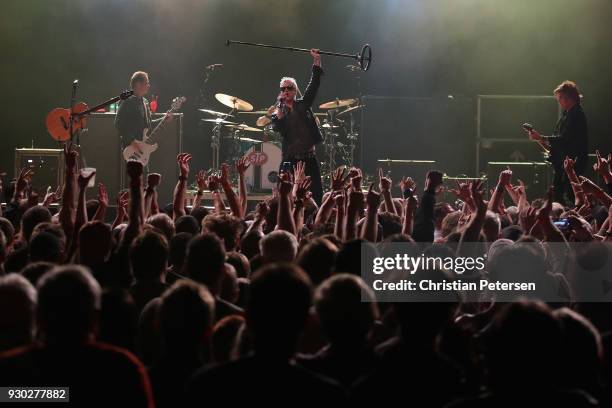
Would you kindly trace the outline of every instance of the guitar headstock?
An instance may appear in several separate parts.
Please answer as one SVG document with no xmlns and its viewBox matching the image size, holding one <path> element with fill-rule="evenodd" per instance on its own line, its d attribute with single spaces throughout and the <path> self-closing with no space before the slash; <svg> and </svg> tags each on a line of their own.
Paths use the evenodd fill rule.
<svg viewBox="0 0 612 408">
<path fill-rule="evenodd" d="M 134 91 L 132 90 L 124 90 L 120 95 L 120 99 L 123 100 L 127 99 L 128 98 L 133 95 Z"/>
<path fill-rule="evenodd" d="M 176 97 L 172 100 L 171 107 L 171 111 L 175 112 L 176 111 L 180 109 L 185 101 L 187 100 L 187 98 L 183 96 L 178 96 L 180 97 Z"/>
</svg>

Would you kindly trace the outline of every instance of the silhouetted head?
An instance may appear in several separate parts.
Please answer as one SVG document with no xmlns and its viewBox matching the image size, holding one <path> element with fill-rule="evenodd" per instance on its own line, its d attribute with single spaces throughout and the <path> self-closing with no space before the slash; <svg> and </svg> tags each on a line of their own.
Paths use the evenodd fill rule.
<svg viewBox="0 0 612 408">
<path fill-rule="evenodd" d="M 40 279 L 38 289 L 37 326 L 44 342 L 62 345 L 87 341 L 95 337 L 98 315 L 101 304 L 101 294 L 100 287 L 87 268 L 76 265 L 68 265 L 55 268 Z"/>
<path fill-rule="evenodd" d="M 12 273 L 5 276 L 0 276 L 0 323 L 0 352 L 13 348 L 30 344 L 34 338 L 35 309 L 37 300 L 37 294 L 32 284 L 24 277 L 16 273 Z"/>
<path fill-rule="evenodd" d="M 378 316 L 378 309 L 373 291 L 360 277 L 345 273 L 335 275 L 324 281 L 317 289 L 315 295 L 315 308 L 324 331 L 332 344 L 362 344 Z"/>
<path fill-rule="evenodd" d="M 206 285 L 213 295 L 217 295 L 220 290 L 220 286 L 224 271 L 226 254 L 223 243 L 215 234 L 202 234 L 192 239 L 189 244 L 187 252 L 187 261 L 184 266 L 186 275 L 197 282 Z"/>
<path fill-rule="evenodd" d="M 160 280 L 165 272 L 166 268 L 169 249 L 165 237 L 158 233 L 153 231 L 145 231 L 132 242 L 129 253 L 132 272 L 137 281 L 155 281 Z"/>
<path fill-rule="evenodd" d="M 166 353 L 173 351 L 177 352 L 184 348 L 191 350 L 198 347 L 211 336 L 214 319 L 214 298 L 205 286 L 189 280 L 181 280 L 176 283 L 162 295 L 158 315 L 163 346 Z"/>
<path fill-rule="evenodd" d="M 312 286 L 306 274 L 297 266 L 285 263 L 286 264 L 273 264 L 265 266 L 254 274 L 250 288 L 250 295 L 246 307 L 247 323 L 252 335 L 256 354 L 263 354 L 283 360 L 290 358 L 295 352 L 297 341 L 306 321 L 312 300 Z"/>
</svg>

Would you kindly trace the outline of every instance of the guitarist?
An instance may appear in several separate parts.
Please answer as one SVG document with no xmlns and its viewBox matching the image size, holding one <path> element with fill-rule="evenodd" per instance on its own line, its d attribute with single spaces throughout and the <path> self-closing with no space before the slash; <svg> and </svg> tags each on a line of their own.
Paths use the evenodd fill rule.
<svg viewBox="0 0 612 408">
<path fill-rule="evenodd" d="M 573 81 L 563 81 L 553 92 L 563 113 L 556 125 L 552 136 L 544 136 L 533 129 L 527 130 L 530 138 L 550 150 L 549 161 L 553 164 L 554 174 L 554 187 L 555 201 L 565 204 L 566 193 L 571 200 L 573 196 L 571 185 L 564 171 L 563 164 L 566 156 L 575 161 L 574 168 L 577 175 L 583 174 L 586 168 L 588 159 L 588 130 L 587 119 L 580 103 L 580 91 Z"/>
<path fill-rule="evenodd" d="M 141 140 L 145 129 L 151 130 L 152 126 L 156 123 L 162 120 L 162 118 L 153 120 L 151 118 L 151 113 L 148 100 L 144 97 L 147 93 L 150 87 L 149 77 L 147 73 L 142 71 L 137 71 L 132 76 L 130 82 L 130 87 L 134 93 L 120 104 L 115 120 L 115 126 L 123 140 L 130 141 L 134 139 Z M 173 114 L 169 113 L 166 117 L 165 121 L 169 121 L 173 119 Z"/>
</svg>

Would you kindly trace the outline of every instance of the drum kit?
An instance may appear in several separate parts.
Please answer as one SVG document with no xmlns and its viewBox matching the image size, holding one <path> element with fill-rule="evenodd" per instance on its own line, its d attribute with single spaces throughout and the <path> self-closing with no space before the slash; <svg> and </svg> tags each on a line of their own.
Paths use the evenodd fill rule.
<svg viewBox="0 0 612 408">
<path fill-rule="evenodd" d="M 213 155 L 212 166 L 215 170 L 220 168 L 220 155 L 223 139 L 229 140 L 224 149 L 224 161 L 234 162 L 246 154 L 254 165 L 249 168 L 251 172 L 256 171 L 261 172 L 267 164 L 268 174 L 264 171 L 257 176 L 263 183 L 256 183 L 255 187 L 265 188 L 263 181 L 276 182 L 276 172 L 282 159 L 280 135 L 273 129 L 271 117 L 275 107 L 254 111 L 251 103 L 232 95 L 217 93 L 214 98 L 231 111 L 226 113 L 206 108 L 198 109 L 201 113 L 210 116 L 200 120 L 213 124 L 211 143 Z M 324 136 L 325 160 L 322 164 L 322 173 L 328 179 L 338 164 L 353 165 L 355 148 L 358 138 L 355 126 L 354 114 L 363 108 L 359 98 L 337 99 L 321 104 L 318 108 L 326 111 L 313 113 Z M 358 69 L 365 71 L 369 70 L 372 60 L 372 52 L 370 44 L 364 44 L 357 53 L 343 53 L 318 50 L 319 54 L 356 60 Z M 226 45 L 238 45 L 282 50 L 296 52 L 311 53 L 310 49 L 239 41 L 227 40 Z M 238 120 L 238 115 L 257 115 L 254 127 Z M 343 128 L 346 138 L 342 143 L 339 132 Z M 261 140 L 255 137 L 259 133 L 263 134 Z M 224 138 L 222 134 L 223 129 L 227 130 Z M 322 124 L 319 118 L 323 118 Z M 247 137 L 247 131 L 251 137 Z"/>
<path fill-rule="evenodd" d="M 217 92 L 215 99 L 230 110 L 225 112 L 204 108 L 198 109 L 201 113 L 208 116 L 200 121 L 213 124 L 211 141 L 213 169 L 219 169 L 222 161 L 234 162 L 246 154 L 256 166 L 264 166 L 263 160 L 270 160 L 269 168 L 277 170 L 282 159 L 280 134 L 273 129 L 271 116 L 276 106 L 254 111 L 252 104 L 240 98 Z M 323 178 L 328 178 L 337 166 L 343 164 L 351 167 L 354 163 L 354 152 L 358 139 L 354 115 L 366 106 L 361 104 L 358 98 L 348 98 L 346 99 L 337 99 L 318 105 L 325 112 L 314 112 L 315 117 L 324 136 L 323 147 L 325 154 L 321 167 Z M 265 188 L 275 179 L 273 175 L 261 174 L 262 183 L 256 187 Z M 249 125 L 239 118 L 247 116 L 257 116 L 254 126 Z M 220 156 L 223 144 L 223 157 Z"/>
</svg>

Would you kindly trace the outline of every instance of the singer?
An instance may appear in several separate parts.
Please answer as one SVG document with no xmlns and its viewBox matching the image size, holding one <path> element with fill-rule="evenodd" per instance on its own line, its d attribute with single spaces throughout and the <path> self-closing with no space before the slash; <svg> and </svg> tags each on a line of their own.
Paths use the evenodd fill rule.
<svg viewBox="0 0 612 408">
<path fill-rule="evenodd" d="M 282 140 L 282 152 L 283 162 L 291 162 L 293 167 L 299 160 L 305 162 L 305 174 L 311 178 L 311 191 L 316 202 L 320 205 L 323 193 L 319 164 L 315 155 L 315 145 L 323 141 L 322 135 L 311 108 L 317 93 L 320 83 L 320 79 L 323 72 L 321 65 L 321 57 L 317 49 L 311 49 L 310 52 L 313 58 L 312 74 L 303 96 L 299 91 L 296 80 L 290 77 L 283 77 L 280 82 L 280 92 L 277 98 L 276 108 L 271 116 L 273 129 L 281 134 Z"/>
<path fill-rule="evenodd" d="M 144 97 L 148 92 L 150 85 L 148 74 L 142 71 L 137 71 L 132 76 L 130 82 L 130 88 L 134 91 L 133 95 L 122 102 L 119 107 L 115 120 L 115 126 L 118 130 L 121 137 L 129 142 L 134 139 L 142 140 L 144 129 L 151 129 L 154 124 L 162 119 L 151 120 L 151 113 L 148 100 Z M 168 121 L 172 120 L 172 112 L 164 119 Z"/>
</svg>

